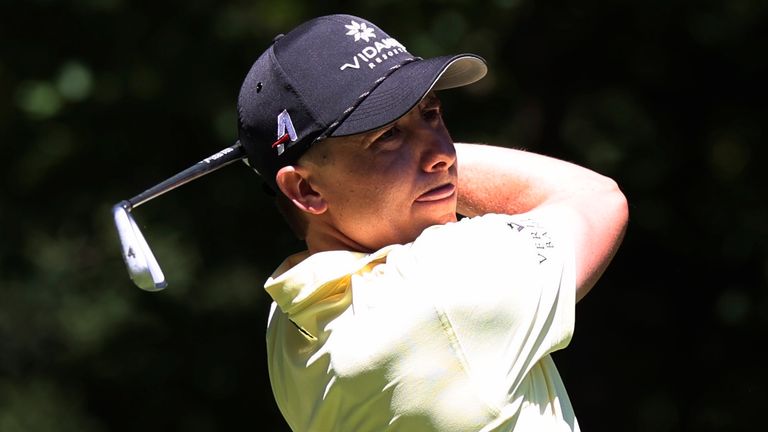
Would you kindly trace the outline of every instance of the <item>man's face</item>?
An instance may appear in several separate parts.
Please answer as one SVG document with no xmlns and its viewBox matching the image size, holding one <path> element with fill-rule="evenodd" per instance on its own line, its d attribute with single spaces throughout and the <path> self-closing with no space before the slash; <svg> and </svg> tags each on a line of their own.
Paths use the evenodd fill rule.
<svg viewBox="0 0 768 432">
<path fill-rule="evenodd" d="M 325 215 L 338 233 L 364 250 L 373 251 L 390 244 L 411 242 L 428 226 L 456 221 L 457 163 L 453 142 L 442 120 L 440 103 L 437 97 L 432 93 L 407 114 L 392 124 L 372 132 L 348 137 L 329 138 L 310 150 L 310 157 L 301 163 L 309 169 L 310 186 L 325 199 L 328 205 Z"/>
</svg>

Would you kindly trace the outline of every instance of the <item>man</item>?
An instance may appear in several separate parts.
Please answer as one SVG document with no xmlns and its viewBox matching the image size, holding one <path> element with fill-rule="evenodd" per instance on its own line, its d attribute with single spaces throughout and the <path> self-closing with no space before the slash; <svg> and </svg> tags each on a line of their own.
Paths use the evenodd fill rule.
<svg viewBox="0 0 768 432">
<path fill-rule="evenodd" d="M 238 101 L 240 138 L 248 153 L 248 161 L 268 185 L 292 228 L 306 242 L 307 250 L 287 258 L 264 285 L 274 300 L 267 329 L 269 372 L 275 399 L 289 426 L 296 431 L 579 431 L 567 393 L 549 354 L 568 345 L 573 331 L 575 303 L 591 289 L 611 260 L 622 239 L 628 217 L 626 201 L 615 182 L 585 168 L 540 155 L 498 147 L 454 143 L 442 120 L 438 91 L 475 82 L 487 72 L 484 60 L 472 54 L 421 60 L 371 22 L 344 14 L 311 19 L 275 41 L 256 61 L 244 81 Z"/>
</svg>

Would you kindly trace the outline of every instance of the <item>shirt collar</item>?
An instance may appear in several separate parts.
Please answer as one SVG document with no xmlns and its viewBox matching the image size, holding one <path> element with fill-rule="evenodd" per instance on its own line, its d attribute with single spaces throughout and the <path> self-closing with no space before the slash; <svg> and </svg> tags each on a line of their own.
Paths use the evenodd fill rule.
<svg viewBox="0 0 768 432">
<path fill-rule="evenodd" d="M 380 249 L 372 254 L 348 251 L 328 251 L 310 254 L 307 250 L 287 257 L 265 284 L 265 289 L 283 312 L 300 328 L 313 339 L 318 333 L 316 317 L 318 310 L 339 307 L 347 307 L 351 301 L 350 282 L 353 275 L 368 271 L 373 262 L 384 259 L 395 245 Z"/>
</svg>

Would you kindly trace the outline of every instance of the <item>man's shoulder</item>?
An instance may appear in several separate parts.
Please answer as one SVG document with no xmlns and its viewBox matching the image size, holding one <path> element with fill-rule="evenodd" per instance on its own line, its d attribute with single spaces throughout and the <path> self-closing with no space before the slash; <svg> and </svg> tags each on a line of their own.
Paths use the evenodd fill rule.
<svg viewBox="0 0 768 432">
<path fill-rule="evenodd" d="M 530 245 L 526 245 L 528 239 L 520 228 L 529 226 L 534 223 L 519 215 L 486 214 L 481 216 L 463 218 L 456 222 L 433 226 L 425 230 L 411 243 L 402 247 L 390 254 L 390 259 L 400 258 L 417 263 L 419 268 L 429 268 L 433 265 L 446 270 L 465 268 L 469 266 L 477 266 L 478 262 L 490 263 L 508 257 L 524 253 L 524 249 L 530 249 Z"/>
<path fill-rule="evenodd" d="M 430 263 L 447 270 L 452 267 L 465 269 L 469 266 L 480 268 L 503 264 L 507 266 L 513 262 L 522 265 L 532 265 L 538 261 L 564 257 L 569 255 L 567 228 L 553 218 L 546 215 L 525 213 L 516 215 L 500 214 L 487 214 L 480 216 L 463 218 L 457 222 L 434 226 L 427 229 L 402 252 L 420 266 L 426 266 Z"/>
<path fill-rule="evenodd" d="M 415 241 L 434 240 L 441 237 L 455 238 L 457 241 L 465 238 L 476 239 L 480 236 L 488 235 L 495 236 L 505 233 L 509 233 L 513 234 L 519 232 L 524 228 L 539 223 L 528 215 L 513 215 L 491 213 L 472 217 L 464 217 L 455 222 L 447 224 L 433 226 L 425 230 Z"/>
</svg>

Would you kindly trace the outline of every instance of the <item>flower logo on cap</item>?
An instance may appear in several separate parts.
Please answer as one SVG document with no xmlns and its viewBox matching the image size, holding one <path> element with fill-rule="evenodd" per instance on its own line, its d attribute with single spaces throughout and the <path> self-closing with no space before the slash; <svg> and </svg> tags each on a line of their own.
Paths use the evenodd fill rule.
<svg viewBox="0 0 768 432">
<path fill-rule="evenodd" d="M 355 41 L 362 39 L 366 42 L 369 42 L 369 38 L 375 38 L 374 30 L 366 25 L 365 23 L 357 23 L 356 21 L 352 20 L 350 25 L 344 25 L 349 30 L 346 35 L 354 36 Z"/>
</svg>

